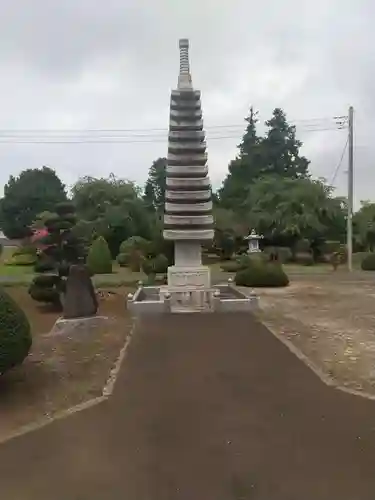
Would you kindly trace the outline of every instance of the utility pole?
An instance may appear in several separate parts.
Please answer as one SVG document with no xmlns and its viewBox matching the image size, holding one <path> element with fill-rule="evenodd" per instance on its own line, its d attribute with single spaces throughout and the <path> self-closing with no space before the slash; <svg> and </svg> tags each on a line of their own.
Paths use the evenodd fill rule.
<svg viewBox="0 0 375 500">
<path fill-rule="evenodd" d="M 353 227 L 352 223 L 353 209 L 353 145 L 354 114 L 354 110 L 352 106 L 349 107 L 348 122 L 348 202 L 347 225 L 347 249 L 348 267 L 348 271 L 351 272 L 352 270 L 352 256 L 353 250 L 352 246 L 353 236 Z"/>
</svg>

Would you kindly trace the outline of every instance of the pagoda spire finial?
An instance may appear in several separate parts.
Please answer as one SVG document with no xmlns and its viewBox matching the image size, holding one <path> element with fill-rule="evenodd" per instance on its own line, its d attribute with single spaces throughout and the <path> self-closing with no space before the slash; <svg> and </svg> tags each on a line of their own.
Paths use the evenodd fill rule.
<svg viewBox="0 0 375 500">
<path fill-rule="evenodd" d="M 185 38 L 179 40 L 180 58 L 180 71 L 178 81 L 178 89 L 192 89 L 192 81 L 190 72 L 189 55 L 189 40 Z"/>
</svg>

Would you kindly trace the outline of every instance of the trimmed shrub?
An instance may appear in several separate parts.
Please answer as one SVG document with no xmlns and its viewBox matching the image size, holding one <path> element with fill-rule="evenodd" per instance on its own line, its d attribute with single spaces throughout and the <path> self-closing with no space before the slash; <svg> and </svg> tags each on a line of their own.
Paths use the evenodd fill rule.
<svg viewBox="0 0 375 500">
<path fill-rule="evenodd" d="M 127 256 L 120 259 L 127 264 L 133 272 L 139 272 L 141 269 L 142 261 L 148 254 L 152 246 L 151 242 L 139 236 L 132 236 L 126 240 L 121 243 L 120 248 L 119 254 L 123 254 Z"/>
<path fill-rule="evenodd" d="M 355 268 L 360 268 L 363 260 L 368 254 L 368 252 L 356 252 L 357 253 L 353 253 L 352 259 L 353 265 Z"/>
<path fill-rule="evenodd" d="M 282 263 L 288 263 L 292 261 L 292 253 L 289 247 L 284 247 L 270 246 L 264 248 L 264 254 L 265 254 L 271 258 L 271 255 L 276 256 L 278 261 Z"/>
<path fill-rule="evenodd" d="M 34 271 L 37 273 L 45 273 L 43 272 L 53 271 L 55 268 L 55 266 L 53 262 L 51 261 L 49 261 L 45 260 L 47 261 L 40 261 L 36 263 L 34 267 Z"/>
<path fill-rule="evenodd" d="M 329 254 L 329 255 L 339 251 L 340 249 L 340 242 L 338 241 L 334 241 L 326 240 L 322 246 L 321 250 L 323 254 Z"/>
<path fill-rule="evenodd" d="M 296 254 L 296 263 L 301 265 L 308 266 L 312 266 L 314 263 L 313 255 L 310 253 L 301 252 Z"/>
<path fill-rule="evenodd" d="M 24 312 L 8 294 L 2 289 L 0 289 L 0 374 L 3 374 L 16 365 L 21 364 L 28 354 L 32 343 L 31 331 L 29 322 Z"/>
<path fill-rule="evenodd" d="M 142 237 L 138 236 L 133 236 L 122 242 L 120 246 L 119 253 L 129 253 L 131 250 L 136 249 L 142 252 L 143 253 L 147 253 L 148 250 L 150 245 L 150 242 Z"/>
<path fill-rule="evenodd" d="M 2 243 L 0 243 L 0 258 L 3 253 L 4 247 Z"/>
<path fill-rule="evenodd" d="M 369 271 L 375 271 L 375 253 L 371 252 L 372 253 L 368 253 L 363 259 L 361 263 L 361 266 L 362 270 Z"/>
<path fill-rule="evenodd" d="M 300 239 L 296 244 L 294 248 L 296 254 L 297 253 L 310 253 L 311 247 L 309 240 L 305 239 Z"/>
<path fill-rule="evenodd" d="M 250 266 L 254 264 L 266 262 L 268 261 L 268 256 L 261 252 L 250 254 L 243 254 L 239 256 L 234 260 L 222 263 L 220 267 L 225 272 L 236 272 L 245 269 Z"/>
<path fill-rule="evenodd" d="M 87 259 L 87 263 L 88 267 L 93 274 L 108 274 L 112 273 L 112 259 L 110 251 L 107 243 L 105 239 L 100 236 L 93 242 L 89 250 Z"/>
<path fill-rule="evenodd" d="M 121 253 L 117 256 L 116 260 L 119 266 L 121 267 L 125 267 L 128 265 L 129 255 L 125 253 Z"/>
<path fill-rule="evenodd" d="M 13 255 L 13 257 L 5 262 L 5 265 L 10 266 L 32 266 L 36 264 L 37 258 L 36 254 L 34 255 L 29 254 L 25 253 L 27 254 L 21 254 Z"/>
<path fill-rule="evenodd" d="M 245 269 L 240 270 L 236 273 L 235 280 L 236 285 L 248 287 L 283 287 L 289 285 L 289 280 L 281 265 L 274 263 L 260 263 L 258 264 L 251 265 Z"/>
<path fill-rule="evenodd" d="M 220 261 L 220 256 L 212 253 L 202 253 L 202 264 L 205 265 L 209 265 L 217 263 Z"/>
<path fill-rule="evenodd" d="M 168 264 L 168 260 L 166 256 L 161 254 L 153 258 L 148 258 L 143 260 L 142 265 L 142 269 L 148 277 L 153 276 L 157 274 L 164 274 L 167 272 Z"/>
<path fill-rule="evenodd" d="M 236 272 L 240 269 L 240 265 L 238 261 L 237 260 L 233 260 L 231 261 L 226 261 L 221 263 L 220 266 L 220 267 L 223 272 L 228 272 L 232 273 Z"/>
<path fill-rule="evenodd" d="M 18 247 L 13 251 L 12 256 L 14 257 L 22 255 L 28 255 L 35 256 L 35 258 L 37 254 L 37 250 L 36 246 L 32 245 L 23 245 L 19 247 Z"/>
</svg>

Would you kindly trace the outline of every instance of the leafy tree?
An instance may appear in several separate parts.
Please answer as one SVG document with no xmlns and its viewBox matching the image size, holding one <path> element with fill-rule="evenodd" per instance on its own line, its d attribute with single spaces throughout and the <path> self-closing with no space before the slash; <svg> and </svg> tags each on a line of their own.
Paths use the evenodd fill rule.
<svg viewBox="0 0 375 500">
<path fill-rule="evenodd" d="M 93 274 L 108 274 L 112 273 L 112 259 L 110 251 L 108 245 L 106 241 L 103 237 L 99 237 L 94 240 L 89 250 L 87 258 L 87 263 L 88 267 Z"/>
<path fill-rule="evenodd" d="M 69 275 L 70 265 L 84 262 L 86 254 L 84 241 L 74 236 L 72 229 L 76 222 L 76 217 L 74 213 L 74 206 L 68 202 L 58 204 L 54 209 L 55 216 L 45 222 L 46 227 L 48 234 L 40 238 L 37 243 L 40 248 L 37 262 L 35 269 L 38 274 L 34 279 L 29 289 L 29 293 L 33 299 L 39 302 L 50 303 L 61 309 L 62 305 L 62 299 L 65 292 L 66 277 Z"/>
<path fill-rule="evenodd" d="M 148 208 L 159 212 L 163 209 L 165 201 L 166 180 L 166 176 L 167 158 L 159 158 L 155 161 L 154 161 L 149 170 L 148 178 L 145 185 L 143 198 Z"/>
<path fill-rule="evenodd" d="M 112 174 L 106 179 L 101 179 L 86 177 L 79 180 L 72 189 L 73 198 L 80 221 L 77 229 L 79 234 L 91 235 L 91 237 L 102 236 L 106 239 L 113 257 L 117 255 L 121 242 L 133 235 L 138 235 L 148 238 L 151 230 L 150 218 L 144 203 L 140 195 L 140 189 L 129 181 L 117 178 Z"/>
<path fill-rule="evenodd" d="M 361 206 L 359 210 L 354 214 L 353 219 L 353 223 L 355 235 L 357 242 L 365 250 L 374 251 L 375 245 L 375 203 L 367 201 L 361 201 Z"/>
<path fill-rule="evenodd" d="M 324 241 L 328 236 L 332 225 L 338 224 L 338 220 L 344 221 L 344 214 L 341 200 L 331 197 L 332 189 L 320 180 L 312 180 L 308 178 L 295 179 L 273 176 L 269 176 L 255 182 L 251 187 L 246 204 L 248 212 L 247 220 L 250 227 L 255 228 L 273 244 L 283 246 L 289 246 L 295 255 L 297 244 L 303 238 L 307 238 L 311 245 L 317 240 Z"/>
<path fill-rule="evenodd" d="M 243 224 L 239 218 L 232 210 L 219 207 L 214 207 L 214 238 L 213 244 L 214 250 L 223 260 L 230 259 L 234 252 L 238 252 L 243 245 L 244 247 L 244 237 L 247 231 L 247 227 Z"/>
<path fill-rule="evenodd" d="M 22 171 L 18 177 L 10 176 L 8 183 L 4 187 L 4 196 L 0 201 L 0 225 L 5 235 L 9 238 L 23 238 L 29 236 L 31 232 L 30 228 L 33 223 L 39 214 L 45 211 L 52 211 L 57 203 L 65 201 L 67 198 L 65 188 L 55 171 L 48 167 L 44 167 L 40 169 L 29 169 Z"/>
</svg>

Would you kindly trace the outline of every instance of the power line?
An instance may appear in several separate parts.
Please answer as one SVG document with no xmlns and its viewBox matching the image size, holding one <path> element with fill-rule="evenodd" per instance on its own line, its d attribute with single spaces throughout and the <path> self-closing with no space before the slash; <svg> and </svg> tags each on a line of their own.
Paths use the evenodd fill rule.
<svg viewBox="0 0 375 500">
<path fill-rule="evenodd" d="M 125 144 L 148 143 L 165 143 L 168 138 L 168 131 L 166 128 L 165 134 L 153 135 L 140 134 L 124 135 L 119 134 L 117 135 L 86 135 L 82 134 L 76 135 L 35 135 L 31 134 L 17 135 L 2 135 L 0 130 L 0 144 L 94 144 L 98 143 Z M 212 136 L 209 130 L 206 136 L 208 141 L 230 139 L 239 139 L 240 131 L 228 130 L 220 132 L 227 132 L 227 135 L 217 134 L 215 130 Z M 298 132 L 305 133 L 331 131 L 338 131 L 342 128 L 332 127 L 322 127 L 318 128 L 303 128 Z"/>
<path fill-rule="evenodd" d="M 330 185 L 333 186 L 340 168 L 342 164 L 343 160 L 347 147 L 348 145 L 349 139 L 348 136 L 342 151 L 340 159 L 333 173 L 331 180 Z"/>
<path fill-rule="evenodd" d="M 51 134 L 59 136 L 72 135 L 108 134 L 113 137 L 113 134 L 130 135 L 130 137 L 138 137 L 159 136 L 163 133 L 167 133 L 169 129 L 165 128 L 124 129 L 99 129 L 0 129 L 0 137 L 7 138 L 30 136 L 48 136 Z M 302 123 L 298 128 L 302 130 L 307 129 L 315 130 L 317 128 L 321 130 L 341 128 L 346 125 L 347 117 L 341 116 L 339 117 L 304 119 L 296 120 L 288 122 L 292 125 Z M 205 130 L 223 131 L 224 128 L 229 132 L 236 132 L 229 129 L 238 129 L 242 131 L 244 128 L 244 124 L 238 124 L 206 125 Z M 141 131 L 141 134 L 136 133 Z"/>
<path fill-rule="evenodd" d="M 79 144 L 126 144 L 149 143 L 167 143 L 168 137 L 162 137 L 152 138 L 145 136 L 139 136 L 141 137 L 145 137 L 145 139 L 137 139 L 135 140 L 130 137 L 113 136 L 101 137 L 103 136 L 82 138 L 66 137 L 67 138 L 62 137 L 58 140 L 51 140 L 59 137 L 32 138 L 22 137 L 17 137 L 15 136 L 6 138 L 0 136 L 0 144 Z M 238 140 L 239 138 L 238 134 L 234 135 L 227 135 L 207 136 L 207 141 L 217 140 L 234 139 Z M 328 128 L 320 128 L 322 129 L 305 130 L 302 132 L 313 132 L 336 131 L 340 129 Z"/>
</svg>

